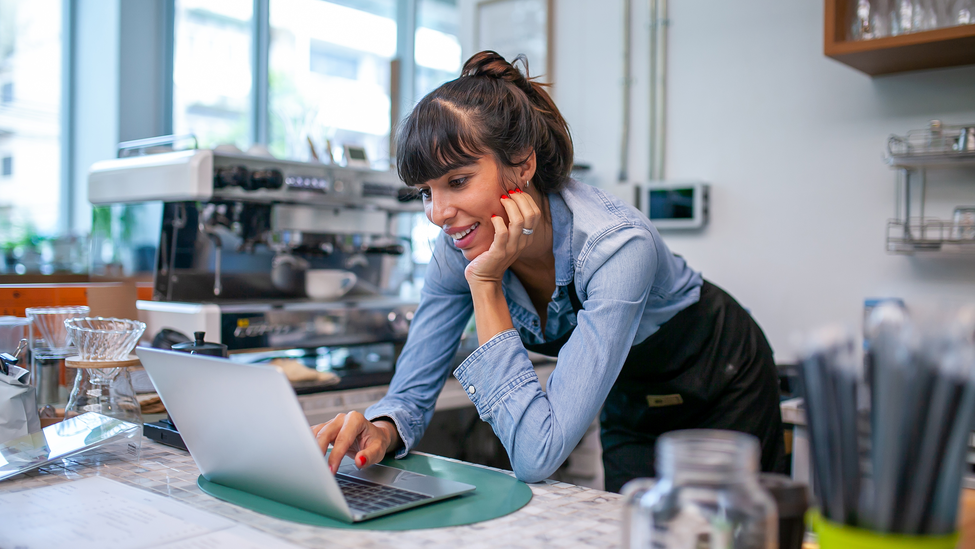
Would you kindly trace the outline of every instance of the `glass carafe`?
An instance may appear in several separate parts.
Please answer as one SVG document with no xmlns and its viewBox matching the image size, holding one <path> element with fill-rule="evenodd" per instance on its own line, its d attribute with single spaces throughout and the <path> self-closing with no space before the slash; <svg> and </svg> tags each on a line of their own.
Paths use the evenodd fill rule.
<svg viewBox="0 0 975 549">
<path fill-rule="evenodd" d="M 735 432 L 716 430 L 686 430 L 667 433 L 659 437 L 656 448 L 658 480 L 637 479 L 624 486 L 625 505 L 623 531 L 623 548 L 696 549 L 774 549 L 778 543 L 778 521 L 774 499 L 758 482 L 759 444 L 754 436 Z"/>
<path fill-rule="evenodd" d="M 88 412 L 94 412 L 141 425 L 143 421 L 140 406 L 135 394 L 128 368 L 78 368 L 73 387 L 71 391 L 69 401 L 65 409 L 65 419 Z"/>
</svg>

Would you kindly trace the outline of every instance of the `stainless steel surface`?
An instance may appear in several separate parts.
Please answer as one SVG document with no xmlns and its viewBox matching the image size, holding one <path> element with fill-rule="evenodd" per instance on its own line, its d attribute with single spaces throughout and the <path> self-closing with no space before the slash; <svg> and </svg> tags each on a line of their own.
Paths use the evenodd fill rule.
<svg viewBox="0 0 975 549">
<path fill-rule="evenodd" d="M 204 150 L 194 150 L 116 159 L 95 164 L 90 174 L 90 200 L 101 208 L 111 208 L 111 224 L 104 221 L 105 210 L 95 211 L 100 226 L 130 223 L 126 233 L 98 236 L 115 248 L 124 272 L 132 271 L 125 258 L 153 257 L 153 300 L 137 303 L 148 325 L 149 339 L 166 327 L 190 336 L 194 331 L 207 331 L 208 339 L 227 345 L 231 351 L 295 351 L 311 357 L 317 348 L 360 346 L 388 343 L 394 351 L 384 377 L 365 377 L 387 384 L 419 298 L 416 291 L 425 267 L 413 262 L 414 227 L 423 207 L 393 173 Z M 315 293 L 319 300 L 309 300 L 306 281 L 308 270 L 347 271 L 354 284 L 340 292 Z M 126 235 L 142 234 L 141 241 Z"/>
<path fill-rule="evenodd" d="M 290 205 L 277 205 L 272 208 L 271 229 L 275 231 L 300 231 L 312 233 L 379 235 L 386 235 L 387 214 L 382 211 L 374 211 L 362 209 L 349 209 L 333 208 L 323 209 L 319 207 L 288 204 Z"/>
<path fill-rule="evenodd" d="M 45 356 L 38 352 L 34 352 L 32 374 L 32 381 L 36 389 L 37 403 L 38 407 L 42 407 L 46 405 L 59 403 L 60 399 L 59 390 L 59 372 L 64 360 L 63 356 Z"/>
</svg>

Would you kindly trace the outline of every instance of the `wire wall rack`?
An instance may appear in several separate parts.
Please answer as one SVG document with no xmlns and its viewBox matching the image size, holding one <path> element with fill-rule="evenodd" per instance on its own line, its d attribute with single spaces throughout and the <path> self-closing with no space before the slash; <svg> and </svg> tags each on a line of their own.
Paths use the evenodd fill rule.
<svg viewBox="0 0 975 549">
<path fill-rule="evenodd" d="M 896 218 L 888 220 L 886 234 L 886 248 L 889 253 L 908 254 L 928 252 L 966 254 L 975 254 L 975 226 L 961 223 L 957 220 L 945 220 L 925 215 L 927 176 L 927 170 L 957 167 L 975 167 L 975 123 L 947 125 L 936 120 L 931 122 L 927 128 L 910 131 L 904 136 L 891 135 L 887 141 L 886 162 L 902 174 L 903 184 Z"/>
<path fill-rule="evenodd" d="M 928 128 L 910 131 L 904 136 L 892 135 L 888 138 L 886 160 L 891 166 L 901 168 L 917 168 L 930 166 L 975 163 L 975 123 L 956 125 L 943 125 L 938 121 L 932 121 Z"/>
</svg>

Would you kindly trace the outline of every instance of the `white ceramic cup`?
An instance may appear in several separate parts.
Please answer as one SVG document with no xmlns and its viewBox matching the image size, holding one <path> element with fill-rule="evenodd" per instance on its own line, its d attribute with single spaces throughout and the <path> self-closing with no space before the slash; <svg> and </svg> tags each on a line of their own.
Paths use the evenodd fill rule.
<svg viewBox="0 0 975 549">
<path fill-rule="evenodd" d="M 322 269 L 307 270 L 305 276 L 305 290 L 308 297 L 317 300 L 332 300 L 343 296 L 355 285 L 357 278 L 355 274 L 344 270 Z"/>
</svg>

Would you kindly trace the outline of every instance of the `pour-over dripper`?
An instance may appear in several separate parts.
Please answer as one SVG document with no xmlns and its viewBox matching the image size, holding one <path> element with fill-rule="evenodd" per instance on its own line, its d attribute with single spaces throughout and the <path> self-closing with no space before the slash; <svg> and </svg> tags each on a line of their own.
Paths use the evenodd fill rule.
<svg viewBox="0 0 975 549">
<path fill-rule="evenodd" d="M 85 317 L 65 320 L 64 325 L 79 354 L 82 361 L 117 361 L 124 360 L 131 352 L 146 328 L 146 324 L 139 321 L 125 319 L 97 317 L 93 318 Z"/>
<path fill-rule="evenodd" d="M 65 326 L 64 321 L 69 319 L 87 317 L 90 311 L 88 306 L 68 306 L 64 307 L 32 307 L 26 309 L 26 314 L 40 333 L 52 354 L 63 354 L 67 352 L 71 344 L 70 334 Z"/>
<path fill-rule="evenodd" d="M 142 322 L 125 319 L 96 317 L 92 318 L 85 317 L 65 320 L 64 324 L 79 353 L 78 360 L 69 359 L 68 366 L 81 365 L 78 369 L 65 411 L 65 418 L 88 412 L 94 412 L 142 425 L 141 410 L 132 385 L 130 375 L 124 364 L 147 326 Z"/>
</svg>

